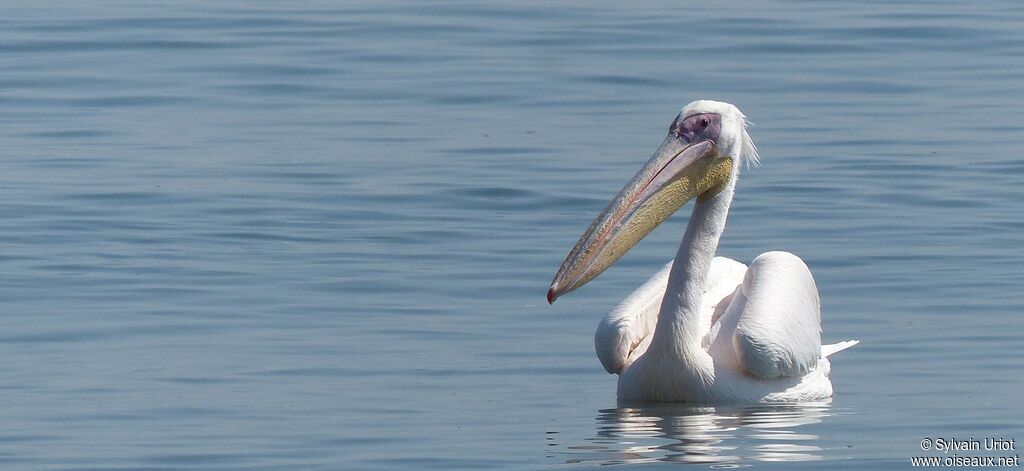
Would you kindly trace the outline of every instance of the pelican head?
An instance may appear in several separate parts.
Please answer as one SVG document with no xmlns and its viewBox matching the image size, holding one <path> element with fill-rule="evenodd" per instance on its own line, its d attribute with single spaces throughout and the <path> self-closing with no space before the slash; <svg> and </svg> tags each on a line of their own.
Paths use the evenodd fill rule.
<svg viewBox="0 0 1024 471">
<path fill-rule="evenodd" d="M 657 226 L 694 197 L 700 201 L 714 196 L 738 175 L 739 161 L 744 160 L 749 164 L 757 164 L 757 151 L 747 132 L 745 116 L 732 104 L 700 99 L 685 106 L 671 124 L 667 136 L 649 160 L 589 226 L 566 258 L 552 281 L 547 297 L 549 304 L 562 295 L 581 287 L 604 271 Z"/>
</svg>

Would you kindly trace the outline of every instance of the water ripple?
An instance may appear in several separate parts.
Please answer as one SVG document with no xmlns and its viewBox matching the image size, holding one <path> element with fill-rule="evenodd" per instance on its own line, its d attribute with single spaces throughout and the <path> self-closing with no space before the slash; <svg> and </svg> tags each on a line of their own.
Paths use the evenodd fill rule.
<svg viewBox="0 0 1024 471">
<path fill-rule="evenodd" d="M 4 302 L 0 378 L 5 403 L 0 463 L 19 469 L 210 468 L 265 469 L 550 468 L 567 462 L 577 466 L 690 462 L 719 467 L 762 466 L 779 459 L 789 468 L 893 468 L 906 460 L 911 438 L 935 433 L 1008 437 L 1019 430 L 1020 342 L 1024 255 L 1020 242 L 1024 136 L 1020 98 L 1022 8 L 1009 4 L 970 2 L 936 7 L 922 3 L 710 3 L 694 10 L 669 1 L 598 6 L 569 1 L 493 5 L 458 2 L 230 2 L 213 3 L 64 3 L 61 8 L 14 1 L 0 19 L 0 194 L 0 295 Z M 771 249 L 792 250 L 810 264 L 821 293 L 826 341 L 858 337 L 863 343 L 834 361 L 835 407 L 610 408 L 615 402 L 615 382 L 593 357 L 592 333 L 598 318 L 673 255 L 690 211 L 680 211 L 594 282 L 551 307 L 543 299 L 551 276 L 580 233 L 663 139 L 666 126 L 685 102 L 702 96 L 736 102 L 752 120 L 764 165 L 744 170 L 720 253 L 746 262 Z"/>
</svg>

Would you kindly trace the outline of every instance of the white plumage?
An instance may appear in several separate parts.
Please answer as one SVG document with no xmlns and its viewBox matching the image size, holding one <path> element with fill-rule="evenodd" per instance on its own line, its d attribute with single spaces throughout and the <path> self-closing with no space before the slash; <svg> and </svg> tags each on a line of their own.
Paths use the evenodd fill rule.
<svg viewBox="0 0 1024 471">
<path fill-rule="evenodd" d="M 826 399 L 832 395 L 828 356 L 856 345 L 858 341 L 847 341 L 829 345 L 820 345 L 820 308 L 816 286 L 806 265 L 796 256 L 787 252 L 769 252 L 757 257 L 750 267 L 729 258 L 715 257 L 712 261 L 700 307 L 701 348 L 705 349 L 716 373 L 715 380 L 703 394 L 693 391 L 695 397 L 686 399 L 704 402 L 783 402 Z M 620 374 L 647 351 L 652 340 L 673 263 L 669 262 L 604 317 L 598 327 L 594 338 L 597 355 L 608 373 Z M 619 381 L 641 380 L 647 376 L 635 373 Z M 760 385 L 765 387 L 756 387 L 756 381 L 774 380 Z M 781 296 L 776 293 L 793 293 L 795 296 Z M 637 386 L 626 386 L 627 391 Z M 723 384 L 735 381 L 735 385 Z"/>
<path fill-rule="evenodd" d="M 757 151 L 747 132 L 745 116 L 732 104 L 703 100 L 687 105 L 673 123 L 667 139 L 651 159 L 584 234 L 561 267 L 548 294 L 549 301 L 584 284 L 605 269 L 675 208 L 694 196 L 698 199 L 675 258 L 610 312 L 600 323 L 594 338 L 597 355 L 608 372 L 619 374 L 618 394 L 620 401 L 721 403 L 726 402 L 780 402 L 822 400 L 832 397 L 829 356 L 857 344 L 855 340 L 822 346 L 820 301 L 811 271 L 799 257 L 787 252 L 766 252 L 749 265 L 715 255 L 735 191 L 741 162 L 757 164 Z"/>
</svg>

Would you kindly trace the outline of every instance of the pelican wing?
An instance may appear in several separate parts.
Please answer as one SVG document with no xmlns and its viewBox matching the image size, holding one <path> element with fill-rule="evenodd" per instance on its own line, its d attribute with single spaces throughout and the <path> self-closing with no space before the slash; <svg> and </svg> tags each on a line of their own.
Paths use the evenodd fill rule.
<svg viewBox="0 0 1024 471">
<path fill-rule="evenodd" d="M 673 261 L 668 264 L 632 293 L 602 319 L 595 334 L 595 346 L 598 356 L 608 373 L 620 373 L 647 350 L 654 333 Z M 746 268 L 745 264 L 723 257 L 715 257 L 712 261 L 709 271 L 707 284 L 702 301 L 701 310 L 707 314 L 705 318 L 715 321 L 714 316 L 721 314 L 735 288 L 743 278 Z M 709 326 L 702 326 L 705 330 Z"/>
<path fill-rule="evenodd" d="M 602 319 L 595 334 L 595 347 L 598 358 L 609 373 L 616 374 L 624 370 L 634 359 L 645 351 L 655 330 L 659 312 L 672 264 L 671 260 L 658 272 L 626 298 Z"/>
<path fill-rule="evenodd" d="M 752 262 L 729 310 L 739 307 L 740 316 L 732 336 L 733 347 L 741 367 L 754 376 L 764 379 L 802 376 L 815 368 L 822 353 L 820 334 L 820 306 L 818 292 L 810 271 L 800 258 L 788 252 L 768 252 L 758 257 Z"/>
</svg>

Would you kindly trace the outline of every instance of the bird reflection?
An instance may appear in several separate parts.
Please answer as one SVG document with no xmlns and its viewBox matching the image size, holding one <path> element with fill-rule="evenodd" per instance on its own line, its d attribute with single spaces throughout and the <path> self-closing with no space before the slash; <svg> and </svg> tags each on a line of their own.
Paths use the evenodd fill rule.
<svg viewBox="0 0 1024 471">
<path fill-rule="evenodd" d="M 799 429 L 808 425 L 820 422 L 831 414 L 828 403 L 743 406 L 731 407 L 699 407 L 680 405 L 664 405 L 610 409 L 600 411 L 596 418 L 597 427 L 596 436 L 589 439 L 589 445 L 567 447 L 572 457 L 569 462 L 598 462 L 605 464 L 672 462 L 737 465 L 747 461 L 810 461 L 822 459 L 822 448 L 816 445 L 819 436 Z"/>
</svg>

